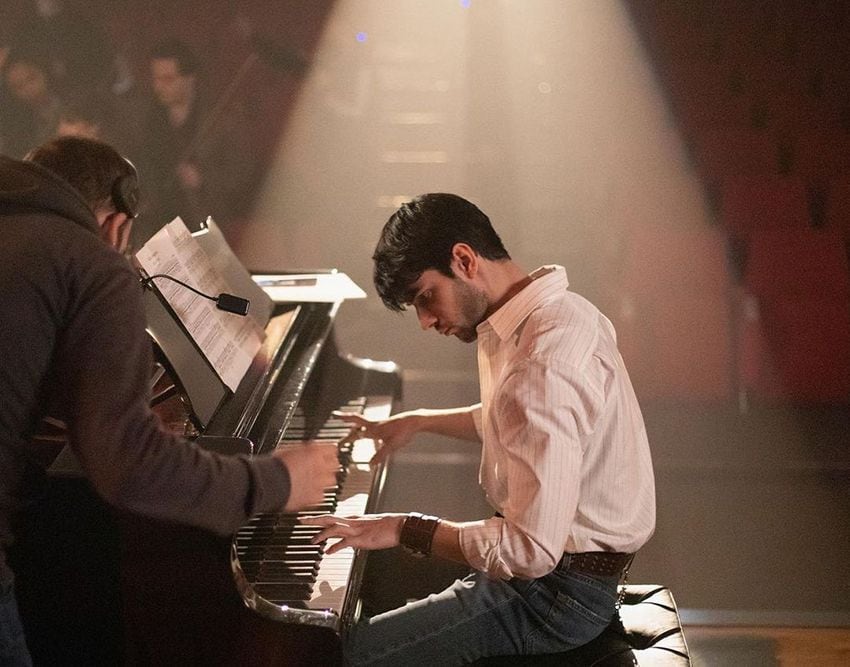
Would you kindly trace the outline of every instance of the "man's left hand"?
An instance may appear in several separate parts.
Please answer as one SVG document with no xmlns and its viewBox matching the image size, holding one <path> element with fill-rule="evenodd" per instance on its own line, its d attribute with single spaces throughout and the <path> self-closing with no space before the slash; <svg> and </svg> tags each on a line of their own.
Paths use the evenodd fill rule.
<svg viewBox="0 0 850 667">
<path fill-rule="evenodd" d="M 327 547 L 326 554 L 332 554 L 346 547 L 358 548 L 370 550 L 390 548 L 399 545 L 402 526 L 408 515 L 399 513 L 383 514 L 344 517 L 332 515 L 324 515 L 300 519 L 303 524 L 324 527 L 311 541 L 314 545 L 329 539 L 339 539 L 339 541 Z"/>
</svg>

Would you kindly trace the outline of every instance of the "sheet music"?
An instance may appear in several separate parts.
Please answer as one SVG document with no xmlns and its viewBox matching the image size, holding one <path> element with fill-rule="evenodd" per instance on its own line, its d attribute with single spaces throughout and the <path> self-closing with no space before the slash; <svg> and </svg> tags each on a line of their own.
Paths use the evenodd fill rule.
<svg viewBox="0 0 850 667">
<path fill-rule="evenodd" d="M 251 278 L 276 302 L 335 302 L 344 300 L 365 298 L 366 294 L 346 273 L 334 271 L 330 273 L 292 274 L 254 274 Z"/>
<path fill-rule="evenodd" d="M 244 317 L 220 310 L 215 303 L 168 279 L 160 278 L 153 281 L 227 387 L 234 392 L 262 343 L 265 333 L 251 317 Z M 136 253 L 135 257 L 148 275 L 165 274 L 182 281 L 204 293 L 215 296 L 223 292 L 232 293 L 182 219 L 178 217 L 161 229 Z"/>
</svg>

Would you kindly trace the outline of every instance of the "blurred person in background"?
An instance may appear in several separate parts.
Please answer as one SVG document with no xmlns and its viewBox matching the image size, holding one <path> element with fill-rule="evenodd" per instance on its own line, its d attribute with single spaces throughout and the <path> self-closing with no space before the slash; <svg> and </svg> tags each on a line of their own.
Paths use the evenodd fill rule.
<svg viewBox="0 0 850 667">
<path fill-rule="evenodd" d="M 140 143 L 131 157 L 136 157 L 146 177 L 146 189 L 151 199 L 145 214 L 145 227 L 138 230 L 137 242 L 142 243 L 158 229 L 178 215 L 193 230 L 209 215 L 224 227 L 244 214 L 247 207 L 248 192 L 256 177 L 256 170 L 252 160 L 245 118 L 237 103 L 230 103 L 225 110 L 209 100 L 204 87 L 200 63 L 191 49 L 181 40 L 169 40 L 158 43 L 152 50 L 148 59 L 152 98 L 139 135 Z"/>
<path fill-rule="evenodd" d="M 5 141 L 5 153 L 15 157 L 21 157 L 36 146 L 54 136 L 58 127 L 62 103 L 60 96 L 54 88 L 47 64 L 36 51 L 20 47 L 12 47 L 8 52 L 3 70 L 3 79 L 7 94 L 8 105 L 4 109 L 4 118 L 6 130 Z"/>
</svg>

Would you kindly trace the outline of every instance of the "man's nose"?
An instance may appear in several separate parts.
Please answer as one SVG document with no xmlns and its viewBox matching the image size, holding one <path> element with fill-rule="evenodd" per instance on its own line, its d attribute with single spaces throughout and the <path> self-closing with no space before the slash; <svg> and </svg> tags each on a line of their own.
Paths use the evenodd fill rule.
<svg viewBox="0 0 850 667">
<path fill-rule="evenodd" d="M 430 313 L 425 309 L 421 308 L 417 308 L 417 315 L 422 329 L 426 330 L 434 326 L 437 322 L 437 318 Z"/>
</svg>

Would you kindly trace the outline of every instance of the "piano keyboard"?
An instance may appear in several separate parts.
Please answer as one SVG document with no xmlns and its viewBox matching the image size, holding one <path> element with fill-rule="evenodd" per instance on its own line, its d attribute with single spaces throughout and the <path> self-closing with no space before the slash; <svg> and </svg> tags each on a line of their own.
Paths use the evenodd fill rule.
<svg viewBox="0 0 850 667">
<path fill-rule="evenodd" d="M 357 553 L 349 548 L 327 556 L 322 545 L 311 545 L 310 540 L 320 531 L 318 527 L 301 525 L 297 519 L 302 516 L 330 513 L 344 515 L 363 514 L 374 510 L 368 505 L 372 490 L 383 481 L 384 467 L 372 471 L 368 463 L 374 453 L 374 442 L 368 438 L 340 446 L 340 467 L 335 488 L 328 490 L 321 504 L 297 513 L 266 513 L 257 516 L 237 532 L 232 549 L 231 564 L 238 588 L 246 604 L 260 613 L 276 620 L 325 626 L 337 629 L 357 613 L 355 596 L 348 595 L 349 591 L 358 589 L 362 568 L 356 566 Z M 340 411 L 360 413 L 371 419 L 387 418 L 391 409 L 391 397 L 367 397 L 354 400 L 340 407 Z M 298 408 L 278 447 L 298 446 L 306 437 L 304 414 Z M 312 439 L 339 441 L 349 433 L 350 426 L 332 416 Z"/>
</svg>

